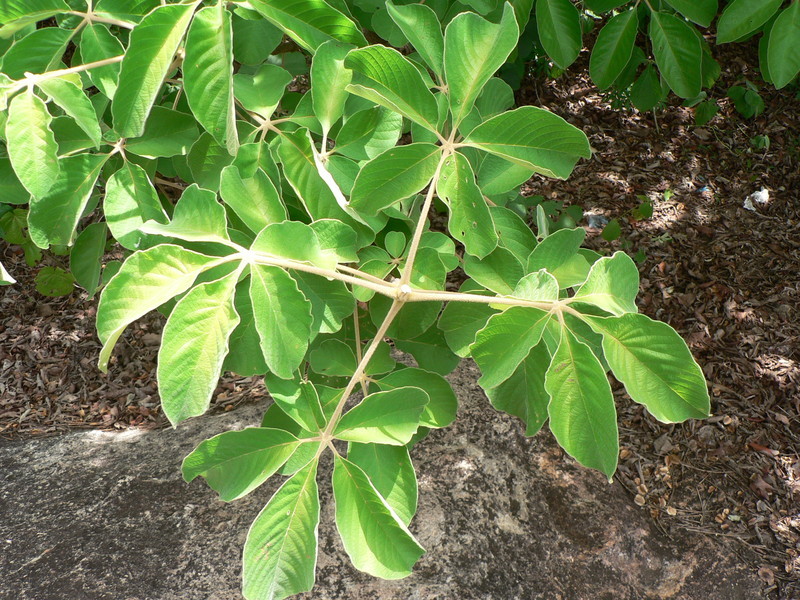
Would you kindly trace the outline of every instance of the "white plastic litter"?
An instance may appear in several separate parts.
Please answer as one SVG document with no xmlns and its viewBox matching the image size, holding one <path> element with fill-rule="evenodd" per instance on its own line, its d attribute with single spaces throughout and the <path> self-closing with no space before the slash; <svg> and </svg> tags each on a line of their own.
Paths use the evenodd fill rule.
<svg viewBox="0 0 800 600">
<path fill-rule="evenodd" d="M 767 204 L 770 199 L 769 190 L 763 186 L 761 189 L 749 195 L 745 200 L 743 204 L 744 208 L 751 211 L 756 211 L 754 203 L 759 204 Z"/>
</svg>

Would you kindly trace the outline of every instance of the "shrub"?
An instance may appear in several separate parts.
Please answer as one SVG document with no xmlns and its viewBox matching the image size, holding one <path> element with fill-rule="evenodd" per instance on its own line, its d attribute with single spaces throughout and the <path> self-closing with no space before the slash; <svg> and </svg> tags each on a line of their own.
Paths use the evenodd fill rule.
<svg viewBox="0 0 800 600">
<path fill-rule="evenodd" d="M 97 315 L 101 369 L 106 370 L 114 345 L 129 324 L 156 308 L 168 313 L 156 371 L 164 411 L 173 425 L 206 412 L 222 371 L 262 376 L 273 399 L 260 427 L 222 433 L 200 444 L 182 463 L 187 482 L 201 475 L 225 502 L 242 497 L 277 473 L 287 477 L 252 525 L 244 550 L 244 595 L 248 598 L 284 598 L 313 587 L 319 514 L 316 468 L 323 453 L 332 452 L 336 522 L 346 551 L 357 568 L 383 579 L 405 577 L 424 551 L 407 528 L 416 511 L 417 486 L 409 449 L 431 429 L 445 427 L 456 417 L 457 400 L 444 376 L 464 357 L 473 357 L 483 373 L 479 382 L 494 407 L 523 419 L 529 436 L 547 423 L 568 454 L 611 478 L 617 466 L 618 436 L 609 372 L 660 421 L 674 422 L 708 415 L 709 398 L 701 371 L 676 331 L 637 312 L 638 271 L 626 253 L 603 256 L 582 248 L 583 229 L 551 229 L 542 218 L 537 236 L 507 204 L 519 198 L 519 185 L 534 174 L 565 179 L 590 150 L 585 134 L 543 108 L 515 107 L 510 87 L 494 75 L 512 54 L 529 15 L 523 3 L 499 5 L 490 20 L 457 6 L 443 17 L 428 5 L 385 3 L 384 23 L 413 45 L 414 53 L 368 43 L 343 1 L 259 0 L 219 3 L 100 0 L 95 6 L 59 0 L 7 1 L 0 6 L 7 49 L 3 58 L 4 184 L 16 190 L 15 202 L 27 205 L 27 234 L 37 247 L 72 246 L 75 276 L 92 292 L 101 284 L 100 258 L 109 232 L 128 254 L 102 291 Z M 433 226 L 430 217 L 437 197 L 448 213 L 445 225 Z M 412 367 L 396 362 L 389 340 L 418 363 Z M 463 269 L 459 292 L 448 289 L 448 275 Z M 304 56 L 312 56 L 308 80 L 293 75 L 304 72 Z"/>
</svg>

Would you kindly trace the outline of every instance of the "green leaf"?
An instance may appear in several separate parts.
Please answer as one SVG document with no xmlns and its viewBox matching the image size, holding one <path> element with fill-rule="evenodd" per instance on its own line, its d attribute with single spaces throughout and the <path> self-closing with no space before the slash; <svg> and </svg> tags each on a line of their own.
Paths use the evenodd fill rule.
<svg viewBox="0 0 800 600">
<path fill-rule="evenodd" d="M 619 317 L 589 318 L 590 325 L 603 336 L 603 349 L 614 376 L 625 385 L 626 390 L 633 400 L 644 405 L 655 418 L 663 422 L 680 422 L 690 418 L 704 418 L 709 416 L 710 402 L 706 384 L 702 371 L 693 358 L 685 342 L 671 327 L 640 314 L 627 314 Z"/>
<path fill-rule="evenodd" d="M 634 313 L 638 312 L 635 301 L 639 288 L 639 275 L 637 267 L 631 258 L 623 252 L 615 252 L 612 257 L 603 257 L 593 264 L 586 281 L 577 292 L 574 297 L 574 301 L 585 302 L 600 307 L 616 316 L 620 316 L 626 313 Z"/>
<path fill-rule="evenodd" d="M 196 253 L 174 245 L 165 244 L 133 253 L 125 262 L 118 273 L 112 278 L 102 292 L 97 311 L 97 324 L 98 336 L 103 344 L 99 359 L 99 370 L 106 372 L 110 354 L 117 340 L 127 325 L 187 290 L 201 272 L 219 262 L 217 258 Z"/>
<path fill-rule="evenodd" d="M 326 279 L 318 276 L 296 271 L 293 276 L 304 295 L 312 304 L 312 314 L 313 320 L 311 332 L 313 338 L 319 333 L 332 333 L 337 331 L 341 328 L 343 320 L 351 315 L 355 307 L 355 301 L 353 295 L 344 283 L 340 281 Z"/>
<path fill-rule="evenodd" d="M 323 137 L 327 138 L 328 133 L 333 125 L 342 117 L 348 95 L 346 88 L 350 84 L 352 72 L 344 68 L 344 61 L 347 54 L 353 47 L 333 40 L 320 44 L 314 55 L 311 68 L 311 89 L 313 110 L 322 127 Z"/>
<path fill-rule="evenodd" d="M 631 8 L 611 18 L 599 33 L 591 54 L 590 63 L 590 76 L 600 90 L 604 90 L 609 88 L 622 72 L 632 56 L 639 23 L 637 9 Z"/>
<path fill-rule="evenodd" d="M 74 290 L 74 278 L 72 274 L 58 267 L 44 266 L 37 274 L 34 280 L 37 292 L 48 297 L 57 297 L 69 295 Z"/>
<path fill-rule="evenodd" d="M 630 92 L 630 99 L 634 106 L 640 111 L 644 112 L 654 109 L 662 99 L 664 95 L 662 90 L 661 81 L 656 68 L 652 65 L 648 65 L 633 85 Z M 611 237 L 611 241 L 619 237 L 621 230 L 618 230 L 619 223 L 615 218 L 611 221 L 616 224 L 616 227 L 610 223 L 606 227 L 608 233 L 604 230 L 604 239 L 609 239 L 606 235 Z"/>
<path fill-rule="evenodd" d="M 751 0 L 733 0 L 725 8 L 717 23 L 717 32 L 716 43 L 721 44 L 738 40 L 753 32 L 766 23 L 779 9 L 784 0 L 762 0 L 758 2 Z"/>
<path fill-rule="evenodd" d="M 282 134 L 279 153 L 286 178 L 313 220 L 329 218 L 339 220 L 353 227 L 357 231 L 360 245 L 368 245 L 374 238 L 374 234 L 343 210 L 328 185 L 321 177 L 315 162 L 310 138 L 306 130 Z"/>
<path fill-rule="evenodd" d="M 343 415 L 337 425 L 333 435 L 338 439 L 354 442 L 389 444 L 397 446 L 407 444 L 420 426 L 420 417 L 429 399 L 428 394 L 416 387 L 401 387 L 386 391 L 376 392 L 367 396 L 356 406 Z"/>
<path fill-rule="evenodd" d="M 349 377 L 353 375 L 357 367 L 358 362 L 355 354 L 350 345 L 343 341 L 338 339 L 326 339 L 310 353 L 308 360 L 311 368 L 314 372 L 324 375 L 329 376 Z"/>
<path fill-rule="evenodd" d="M 484 328 L 488 320 L 496 311 L 487 304 L 452 302 L 445 307 L 437 325 L 443 332 L 449 347 L 454 353 L 463 358 L 469 356 L 469 348 L 475 340 L 478 331 Z"/>
<path fill-rule="evenodd" d="M 349 18 L 322 0 L 251 0 L 250 5 L 272 23 L 281 29 L 307 51 L 313 54 L 321 44 L 332 39 L 357 46 L 361 46 L 367 43 L 361 32 Z"/>
<path fill-rule="evenodd" d="M 222 170 L 220 185 L 220 194 L 225 204 L 230 207 L 249 229 L 255 233 L 260 231 L 269 224 L 280 222 L 287 218 L 286 210 L 273 183 L 262 169 L 257 169 L 252 177 L 246 178 L 242 177 L 239 169 L 233 164 Z"/>
<path fill-rule="evenodd" d="M 401 200 L 413 196 L 428 185 L 435 173 L 441 156 L 441 149 L 434 144 L 424 143 L 414 143 L 392 148 L 381 154 L 364 165 L 356 178 L 351 196 L 350 207 L 368 215 L 373 215 Z"/>
<path fill-rule="evenodd" d="M 407 340 L 398 339 L 394 340 L 395 346 L 399 351 L 412 355 L 419 367 L 442 375 L 446 375 L 453 371 L 459 364 L 460 358 L 450 350 L 443 332 L 437 328 L 432 327 L 423 334 L 414 338 Z"/>
<path fill-rule="evenodd" d="M 37 74 L 56 69 L 61 63 L 61 59 L 72 36 L 72 32 L 68 30 L 54 27 L 46 27 L 32 31 L 14 43 L 12 47 L 3 54 L 2 73 L 12 79 L 21 79 L 26 77 L 25 73 L 28 72 Z"/>
<path fill-rule="evenodd" d="M 429 402 L 425 406 L 420 418 L 420 426 L 431 428 L 443 428 L 451 424 L 455 419 L 458 406 L 457 399 L 448 381 L 438 374 L 419 368 L 410 367 L 400 369 L 378 379 L 376 383 L 382 391 L 391 391 L 398 388 L 409 387 L 416 387 L 421 389 L 429 396 Z"/>
<path fill-rule="evenodd" d="M 3 26 L 1 37 L 7 36 L 31 23 L 48 18 L 60 12 L 66 12 L 70 9 L 63 0 L 4 0 L 0 5 L 0 22 Z"/>
<path fill-rule="evenodd" d="M 232 25 L 233 31 L 233 49 L 235 60 L 244 65 L 252 66 L 259 65 L 266 61 L 283 39 L 283 32 L 256 13 L 249 12 L 245 14 L 241 11 L 234 14 Z"/>
<path fill-rule="evenodd" d="M 125 151 L 148 158 L 170 157 L 178 155 L 186 155 L 199 137 L 199 133 L 195 119 L 190 114 L 155 105 L 151 111 L 141 137 L 126 140 Z"/>
<path fill-rule="evenodd" d="M 511 251 L 518 260 L 525 263 L 537 244 L 537 240 L 528 224 L 514 211 L 500 206 L 492 206 L 490 211 L 495 227 L 497 236 L 501 245 Z"/>
<path fill-rule="evenodd" d="M 233 297 L 239 272 L 235 271 L 229 275 L 215 281 L 198 285 L 188 292 L 175 306 L 166 322 L 158 356 L 157 379 L 164 413 L 174 426 L 188 418 L 201 415 L 207 410 L 220 376 L 224 359 L 228 352 L 229 337 L 239 322 L 239 318 L 234 309 Z"/>
<path fill-rule="evenodd" d="M 118 88 L 112 108 L 114 129 L 118 135 L 125 138 L 136 137 L 142 135 L 145 123 L 187 28 L 197 3 L 195 2 L 189 5 L 183 4 L 159 6 L 149 13 L 131 33 L 129 47 L 121 64 Z"/>
<path fill-rule="evenodd" d="M 240 73 L 234 74 L 234 90 L 236 99 L 241 103 L 243 107 L 266 118 L 271 117 L 280 102 L 285 92 L 285 88 L 292 80 L 292 74 L 277 65 L 265 64 L 260 66 L 256 72 L 251 75 Z"/>
<path fill-rule="evenodd" d="M 421 4 L 396 5 L 390 1 L 386 1 L 386 7 L 391 18 L 434 73 L 442 80 L 443 74 L 444 39 L 442 33 L 441 26 L 435 12 L 428 6 Z"/>
<path fill-rule="evenodd" d="M 416 512 L 418 495 L 418 489 L 416 475 L 407 447 L 371 444 L 349 443 L 347 459 L 362 469 L 376 489 L 398 516 L 404 525 L 408 526 Z"/>
<path fill-rule="evenodd" d="M 463 267 L 466 274 L 481 285 L 501 295 L 510 295 L 517 283 L 522 277 L 524 273 L 522 265 L 510 251 L 499 246 L 491 253 L 482 259 L 478 259 L 469 254 L 465 255 Z"/>
<path fill-rule="evenodd" d="M 78 48 L 82 62 L 86 64 L 103 60 L 124 54 L 126 50 L 119 39 L 111 33 L 106 25 L 95 23 L 83 27 Z M 120 66 L 117 62 L 108 65 L 91 69 L 85 72 L 92 84 L 103 94 L 112 100 L 116 92 Z"/>
<path fill-rule="evenodd" d="M 159 200 L 156 192 L 146 172 L 139 166 L 127 160 L 121 168 L 108 179 L 103 204 L 103 211 L 110 230 L 114 238 L 125 248 L 132 250 L 138 249 L 145 236 L 139 229 L 145 221 L 154 221 L 160 223 L 168 223 L 168 218 Z"/>
<path fill-rule="evenodd" d="M 300 443 L 294 435 L 279 429 L 249 427 L 239 431 L 230 431 L 215 436 L 202 442 L 183 461 L 181 470 L 184 479 L 187 483 L 199 476 L 204 477 L 212 489 L 219 493 L 221 500 L 229 502 L 245 496 L 273 475 L 297 448 Z"/>
<path fill-rule="evenodd" d="M 500 24 L 492 23 L 471 12 L 465 12 L 458 15 L 448 24 L 445 33 L 444 66 L 453 123 L 456 128 L 472 109 L 476 99 L 488 81 L 504 63 L 516 46 L 519 33 L 514 12 L 510 4 L 505 4 Z"/>
<path fill-rule="evenodd" d="M 485 390 L 486 396 L 495 408 L 520 418 L 526 425 L 525 436 L 532 436 L 538 433 L 548 416 L 547 409 L 550 399 L 544 387 L 545 376 L 550 360 L 546 344 L 542 342 L 532 348 L 511 376 L 496 387 Z"/>
<path fill-rule="evenodd" d="M 575 61 L 579 54 L 582 46 L 580 14 L 570 0 L 536 0 L 536 20 L 540 41 L 548 55 L 559 68 L 566 69 Z"/>
<path fill-rule="evenodd" d="M 298 288 L 296 283 L 284 270 L 274 267 L 253 264 L 251 268 L 251 277 L 250 292 L 254 308 L 255 322 L 261 341 L 261 348 L 266 362 L 272 372 L 279 377 L 286 379 L 291 378 L 305 356 L 309 341 L 312 322 L 311 305 Z"/>
<path fill-rule="evenodd" d="M 581 228 L 558 230 L 544 239 L 534 250 L 528 258 L 527 271 L 532 273 L 544 268 L 557 279 L 561 288 L 571 287 L 584 281 L 588 272 L 588 265 L 586 261 L 578 252 L 587 232 Z M 586 268 L 583 273 L 579 267 L 576 274 L 575 263 Z"/>
<path fill-rule="evenodd" d="M 561 340 L 545 376 L 545 389 L 551 398 L 548 408 L 550 427 L 558 442 L 568 453 L 585 466 L 601 470 L 610 480 L 617 468 L 618 450 L 618 436 L 615 406 L 611 388 L 602 365 L 588 347 L 577 339 L 569 329 L 562 329 Z"/>
<path fill-rule="evenodd" d="M 185 50 L 185 56 L 182 67 L 184 88 L 190 108 L 200 124 L 212 135 L 219 145 L 226 148 L 229 154 L 235 155 L 239 146 L 235 121 L 235 108 L 233 90 L 233 61 L 231 16 L 222 2 L 215 6 L 209 6 L 198 11 L 193 19 L 187 35 Z"/>
<path fill-rule="evenodd" d="M 10 160 L 7 158 L 0 158 L 0 198 L 2 198 L 2 203 L 7 204 L 25 204 L 29 202 L 30 194 L 24 187 L 15 173 Z"/>
<path fill-rule="evenodd" d="M 17 95 L 10 103 L 5 131 L 10 161 L 18 178 L 27 191 L 36 198 L 44 197 L 56 181 L 60 168 L 57 153 L 57 145 L 51 127 L 52 118 L 48 112 L 44 102 L 29 91 Z"/>
<path fill-rule="evenodd" d="M 564 179 L 569 176 L 580 157 L 589 158 L 591 154 L 588 140 L 584 133 L 556 115 L 546 110 L 530 106 L 526 106 L 499 115 L 484 122 L 471 131 L 464 142 L 544 175 Z"/>
<path fill-rule="evenodd" d="M 252 251 L 266 254 L 273 257 L 281 257 L 314 265 L 323 269 L 334 270 L 336 265 L 336 257 L 329 252 L 323 251 L 318 238 L 313 228 L 298 221 L 283 221 L 285 222 L 271 224 L 264 228 L 256 238 L 251 247 Z"/>
<path fill-rule="evenodd" d="M 65 79 L 54 78 L 38 82 L 38 87 L 54 101 L 66 114 L 74 119 L 77 124 L 87 135 L 97 148 L 101 142 L 101 133 L 99 123 L 92 104 L 81 88 L 73 83 Z"/>
<path fill-rule="evenodd" d="M 70 270 L 73 274 L 77 283 L 87 290 L 90 296 L 94 295 L 100 283 L 101 267 L 101 260 L 104 254 L 108 229 L 107 225 L 101 222 L 88 225 L 78 236 L 70 254 Z"/>
<path fill-rule="evenodd" d="M 376 106 L 370 109 L 359 111 L 347 119 L 336 137 L 336 144 L 334 151 L 355 160 L 368 160 L 395 146 L 401 134 L 402 126 L 402 116 L 381 106 Z"/>
<path fill-rule="evenodd" d="M 716 16 L 718 11 L 718 0 L 666 0 L 666 3 L 687 18 L 692 21 L 704 27 L 709 27 L 711 23 Z"/>
<path fill-rule="evenodd" d="M 336 513 L 336 522 L 345 550 L 356 568 L 371 575 L 385 579 L 399 579 L 410 574 L 414 564 L 425 551 L 417 542 L 391 507 L 375 488 L 361 468 L 346 459 L 334 455 L 333 487 Z"/>
<path fill-rule="evenodd" d="M 428 88 L 417 68 L 395 49 L 377 45 L 351 51 L 345 60 L 345 66 L 353 71 L 352 82 L 347 88 L 350 92 L 363 97 L 402 115 L 432 131 L 437 131 L 438 111 L 436 100 Z"/>
<path fill-rule="evenodd" d="M 493 316 L 489 319 L 484 329 L 478 332 L 475 341 L 470 350 L 473 358 L 483 374 L 478 383 L 487 390 L 496 387 L 511 376 L 533 347 L 537 345 L 541 339 L 544 329 L 552 314 L 533 307 L 513 307 Z"/>
<path fill-rule="evenodd" d="M 254 320 L 254 311 L 249 292 L 249 282 L 240 282 L 237 286 L 234 301 L 234 307 L 240 318 L 240 322 L 230 336 L 229 345 L 229 352 L 223 364 L 223 371 L 230 371 L 242 376 L 247 377 L 266 374 L 269 370 L 264 360 L 260 345 L 260 341 Z"/>
<path fill-rule="evenodd" d="M 327 420 L 323 412 L 319 396 L 313 383 L 301 379 L 297 380 L 284 380 L 274 377 L 269 379 L 269 391 L 277 405 L 293 420 L 301 426 L 305 431 L 312 432 L 323 431 L 327 424 Z"/>
<path fill-rule="evenodd" d="M 296 473 L 279 488 L 256 518 L 248 533 L 244 548 L 243 565 L 243 595 L 248 600 L 278 600 L 313 589 L 317 554 L 317 535 L 320 507 L 316 477 L 317 461 L 314 460 Z"/>
<path fill-rule="evenodd" d="M 139 228 L 143 232 L 190 241 L 215 241 L 223 243 L 229 240 L 226 217 L 224 208 L 217 200 L 215 193 L 192 184 L 182 194 L 175 207 L 172 219 L 168 224 L 148 221 Z"/>
<path fill-rule="evenodd" d="M 628 3 L 631 0 L 585 0 L 586 7 L 596 13 L 600 13 L 607 12 Z"/>
<path fill-rule="evenodd" d="M 491 214 L 482 193 L 475 181 L 475 176 L 467 158 L 457 151 L 455 154 L 445 159 L 436 188 L 438 197 L 446 203 L 450 212 L 448 223 L 448 230 L 453 237 L 464 244 L 466 252 L 482 259 L 496 248 L 498 241 Z"/>
<path fill-rule="evenodd" d="M 683 20 L 671 14 L 656 12 L 652 12 L 651 17 L 649 32 L 653 47 L 653 52 L 656 62 L 662 75 L 674 93 L 683 98 L 693 98 L 700 94 L 702 84 L 701 70 L 702 54 L 702 48 L 699 40 L 692 28 Z"/>
<path fill-rule="evenodd" d="M 779 14 L 772 27 L 769 37 L 767 56 L 767 60 L 769 68 L 769 74 L 776 88 L 781 89 L 794 80 L 800 70 L 800 4 L 794 2 Z"/>
<path fill-rule="evenodd" d="M 215 191 L 219 189 L 221 174 L 225 167 L 229 165 L 234 161 L 234 157 L 229 154 L 226 148 L 217 144 L 212 135 L 204 132 L 192 147 L 187 157 L 188 166 L 195 183 L 205 189 Z"/>
<path fill-rule="evenodd" d="M 41 248 L 46 248 L 50 245 L 71 245 L 77 224 L 82 216 L 101 170 L 107 159 L 107 155 L 80 154 L 61 158 L 61 168 L 54 183 L 45 196 L 31 199 L 28 221 L 30 239 Z"/>
</svg>

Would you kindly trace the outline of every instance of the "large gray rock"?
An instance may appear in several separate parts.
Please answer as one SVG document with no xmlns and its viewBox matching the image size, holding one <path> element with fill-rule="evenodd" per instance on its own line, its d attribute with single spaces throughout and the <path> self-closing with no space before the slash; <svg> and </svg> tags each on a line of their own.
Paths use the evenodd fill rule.
<svg viewBox="0 0 800 600">
<path fill-rule="evenodd" d="M 412 452 L 420 475 L 420 511 L 411 528 L 428 551 L 409 579 L 391 582 L 375 580 L 352 569 L 334 532 L 329 484 L 322 483 L 323 504 L 317 588 L 304 598 L 339 600 L 463 600 L 510 599 L 619 600 L 665 599 L 744 600 L 758 597 L 760 586 L 755 576 L 728 551 L 703 538 L 666 539 L 651 524 L 646 513 L 631 504 L 623 490 L 597 474 L 575 466 L 545 435 L 525 439 L 517 422 L 493 411 L 474 382 L 478 373 L 466 363 L 451 377 L 462 404 L 459 421 L 448 430 L 435 432 Z M 264 407 L 251 406 L 220 416 L 196 419 L 173 431 L 107 433 L 91 432 L 5 443 L 0 448 L 0 600 L 239 600 L 240 554 L 249 524 L 277 486 L 272 481 L 240 501 L 225 505 L 201 481 L 185 485 L 179 474 L 180 461 L 200 440 L 225 430 L 256 424 Z"/>
</svg>

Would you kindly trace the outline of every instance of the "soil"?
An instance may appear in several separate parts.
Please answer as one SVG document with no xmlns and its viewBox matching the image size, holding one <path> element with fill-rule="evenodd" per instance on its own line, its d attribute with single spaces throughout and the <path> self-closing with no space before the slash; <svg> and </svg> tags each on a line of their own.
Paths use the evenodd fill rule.
<svg viewBox="0 0 800 600">
<path fill-rule="evenodd" d="M 800 312 L 800 171 L 800 101 L 789 91 L 761 90 L 767 111 L 753 120 L 743 120 L 724 96 L 726 88 L 747 79 L 758 82 L 754 49 L 740 46 L 719 57 L 725 72 L 712 94 L 721 101 L 721 112 L 703 128 L 694 127 L 692 111 L 674 99 L 656 115 L 616 109 L 588 80 L 586 51 L 567 75 L 555 80 L 528 77 L 518 95 L 519 103 L 546 106 L 586 132 L 595 151 L 592 160 L 581 162 L 568 182 L 534 179 L 525 186 L 526 193 L 581 206 L 585 212 L 620 220 L 622 237 L 609 243 L 584 220 L 588 245 L 603 253 L 623 249 L 642 258 L 640 311 L 671 324 L 683 335 L 709 380 L 713 417 L 677 425 L 660 424 L 616 388 L 622 449 L 618 479 L 630 493 L 630 501 L 648 512 L 657 527 L 676 540 L 689 531 L 717 537 L 764 581 L 764 599 L 800 599 Z M 0 438 L 16 439 L 60 433 L 73 428 L 117 429 L 165 427 L 155 385 L 155 364 L 162 320 L 156 313 L 131 326 L 118 344 L 109 374 L 101 374 L 95 366 L 100 346 L 94 333 L 95 301 L 77 290 L 67 298 L 43 298 L 34 289 L 35 269 L 26 268 L 20 248 L 0 246 L 0 259 L 20 284 L 0 289 Z M 224 411 L 266 395 L 257 379 L 225 377 L 216 392 L 212 411 Z M 655 209 L 652 218 L 635 220 L 632 212 L 646 195 Z M 744 200 L 765 187 L 770 199 L 746 209 Z M 768 135 L 770 147 L 756 150 L 751 139 Z M 66 265 L 65 257 L 49 256 L 39 265 Z"/>
</svg>

